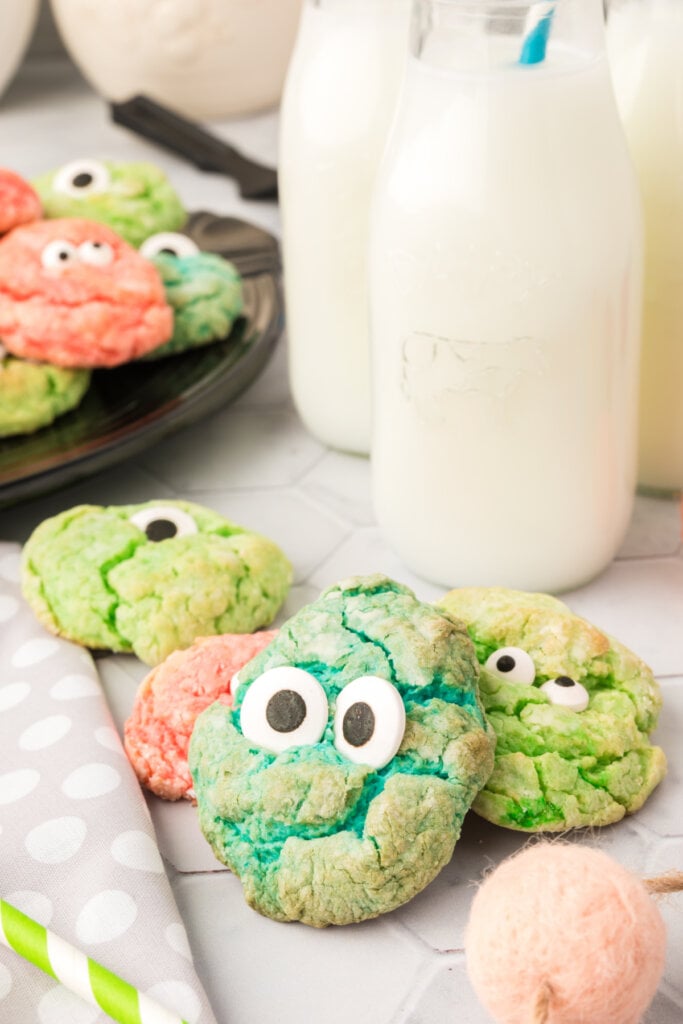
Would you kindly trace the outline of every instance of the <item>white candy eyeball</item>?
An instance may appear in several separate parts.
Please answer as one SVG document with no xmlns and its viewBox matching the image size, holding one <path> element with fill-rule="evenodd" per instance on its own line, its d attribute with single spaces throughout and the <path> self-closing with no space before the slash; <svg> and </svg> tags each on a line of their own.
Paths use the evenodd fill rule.
<svg viewBox="0 0 683 1024">
<path fill-rule="evenodd" d="M 485 663 L 485 668 L 496 677 L 507 682 L 525 685 L 533 685 L 535 678 L 535 666 L 529 654 L 520 648 L 511 646 L 501 648 L 492 653 Z"/>
<path fill-rule="evenodd" d="M 41 254 L 41 262 L 43 267 L 47 269 L 55 269 L 72 265 L 79 260 L 78 250 L 72 243 L 62 240 L 54 240 L 45 246 Z"/>
<path fill-rule="evenodd" d="M 302 669 L 291 666 L 280 666 L 266 671 L 251 683 L 245 694 L 240 711 L 240 724 L 244 736 L 254 744 L 272 753 L 278 753 L 295 746 L 316 744 L 321 738 L 327 725 L 328 715 L 327 697 L 321 684 L 314 676 Z"/>
<path fill-rule="evenodd" d="M 367 765 L 377 769 L 384 767 L 395 755 L 401 744 L 405 730 L 406 715 L 403 701 L 396 687 L 386 680 L 375 676 L 364 676 L 356 679 L 342 689 L 337 698 L 334 727 L 335 746 L 342 755 L 354 763 Z"/>
<path fill-rule="evenodd" d="M 145 258 L 150 259 L 160 254 L 167 254 L 179 257 L 196 255 L 200 252 L 199 248 L 191 238 L 180 233 L 168 232 L 161 232 L 147 238 L 140 248 L 140 254 Z"/>
<path fill-rule="evenodd" d="M 543 684 L 540 689 L 548 698 L 551 703 L 578 712 L 584 711 L 589 705 L 589 694 L 585 687 L 580 683 L 567 676 L 559 676 Z"/>
<path fill-rule="evenodd" d="M 112 248 L 108 243 L 99 241 L 87 241 L 78 246 L 78 255 L 82 262 L 94 266 L 103 267 L 111 264 L 114 258 L 114 252 Z"/>
<path fill-rule="evenodd" d="M 54 191 L 75 197 L 82 197 L 90 194 L 106 192 L 110 188 L 111 180 L 109 172 L 105 166 L 98 161 L 87 159 L 80 159 L 68 163 L 58 170 L 54 177 L 52 185 Z"/>
<path fill-rule="evenodd" d="M 187 512 L 173 506 L 160 505 L 142 509 L 130 517 L 131 522 L 146 534 L 147 538 L 154 543 L 176 537 L 198 533 L 198 528 L 196 522 Z"/>
</svg>

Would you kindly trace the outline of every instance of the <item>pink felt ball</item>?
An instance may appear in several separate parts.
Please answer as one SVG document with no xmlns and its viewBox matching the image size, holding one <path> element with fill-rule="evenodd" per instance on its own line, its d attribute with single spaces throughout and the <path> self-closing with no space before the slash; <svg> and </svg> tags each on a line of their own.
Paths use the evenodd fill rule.
<svg viewBox="0 0 683 1024">
<path fill-rule="evenodd" d="M 479 998 L 499 1024 L 531 1024 L 538 1019 L 551 1024 L 586 1022 L 605 1024 L 637 1024 L 656 992 L 664 967 L 666 934 L 661 914 L 641 880 L 601 852 L 586 847 L 541 842 L 504 861 L 481 885 L 473 902 L 465 940 L 468 973 Z M 538 1013 L 538 999 L 545 992 L 543 1012 Z"/>
</svg>

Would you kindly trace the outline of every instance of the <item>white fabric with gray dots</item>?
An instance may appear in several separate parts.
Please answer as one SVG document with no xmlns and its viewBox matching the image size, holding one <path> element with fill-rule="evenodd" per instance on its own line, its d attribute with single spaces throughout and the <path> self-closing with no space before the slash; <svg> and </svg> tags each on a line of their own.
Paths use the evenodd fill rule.
<svg viewBox="0 0 683 1024">
<path fill-rule="evenodd" d="M 193 965 L 186 935 L 160 856 L 146 805 L 112 722 L 92 658 L 86 650 L 46 633 L 20 595 L 18 546 L 0 543 L 0 896 L 192 1024 L 216 1024 Z M 0 1020 L 35 1024 L 105 1024 L 111 1018 L 68 992 L 54 980 L 4 947 L 0 947 Z"/>
</svg>

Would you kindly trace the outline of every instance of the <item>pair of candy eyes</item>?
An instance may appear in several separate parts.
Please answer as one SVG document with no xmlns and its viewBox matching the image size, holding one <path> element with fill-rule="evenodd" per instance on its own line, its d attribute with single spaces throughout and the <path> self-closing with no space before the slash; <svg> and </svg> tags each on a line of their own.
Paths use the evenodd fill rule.
<svg viewBox="0 0 683 1024">
<path fill-rule="evenodd" d="M 41 263 L 45 269 L 56 269 L 79 263 L 100 267 L 105 267 L 111 264 L 114 259 L 114 251 L 108 243 L 94 240 L 86 241 L 77 246 L 65 240 L 53 240 L 41 251 Z M 149 237 L 140 249 L 141 256 L 150 259 L 162 253 L 178 257 L 196 255 L 199 251 L 197 245 L 187 236 L 170 232 L 165 232 Z"/>
<path fill-rule="evenodd" d="M 245 738 L 258 747 L 272 753 L 279 753 L 296 746 L 316 744 L 321 740 L 328 724 L 329 709 L 327 697 L 321 683 L 305 670 L 292 666 L 281 666 L 267 671 L 251 683 L 244 696 L 240 710 L 240 727 Z M 397 753 L 404 735 L 406 716 L 402 699 L 396 687 L 383 678 L 368 675 L 357 678 L 343 688 L 337 696 L 334 714 L 334 744 L 339 753 L 349 761 L 378 769 L 384 767 Z M 233 695 L 240 682 L 238 675 L 232 682 Z"/>
<path fill-rule="evenodd" d="M 535 666 L 529 654 L 522 649 L 514 647 L 504 647 L 493 652 L 485 663 L 485 668 L 493 675 L 507 682 L 524 686 L 533 686 L 536 677 Z M 578 712 L 585 710 L 589 703 L 589 693 L 582 684 L 565 675 L 548 680 L 539 687 L 551 703 Z"/>
<path fill-rule="evenodd" d="M 65 240 L 53 240 L 45 246 L 41 253 L 41 262 L 44 268 L 51 270 L 73 265 L 77 263 L 98 267 L 105 267 L 112 263 L 114 256 L 114 251 L 108 243 L 94 240 L 88 240 L 77 246 Z"/>
</svg>

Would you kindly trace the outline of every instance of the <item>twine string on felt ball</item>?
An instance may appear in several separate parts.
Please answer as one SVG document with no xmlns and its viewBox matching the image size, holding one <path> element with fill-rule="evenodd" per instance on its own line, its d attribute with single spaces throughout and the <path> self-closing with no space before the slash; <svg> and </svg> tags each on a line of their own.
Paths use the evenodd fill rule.
<svg viewBox="0 0 683 1024">
<path fill-rule="evenodd" d="M 653 895 L 663 895 L 683 892 L 683 872 L 671 871 L 662 875 L 651 878 L 643 879 L 643 883 L 648 892 Z M 536 993 L 532 1016 L 528 1024 L 548 1024 L 553 991 L 551 984 L 545 979 Z"/>
<path fill-rule="evenodd" d="M 550 984 L 546 981 L 544 981 L 538 991 L 536 997 L 531 1024 L 546 1024 L 548 1017 L 551 999 L 553 994 L 553 990 Z"/>
<path fill-rule="evenodd" d="M 659 876 L 652 878 L 644 879 L 644 884 L 647 890 L 653 895 L 664 894 L 670 894 L 683 891 L 683 872 L 675 871 L 671 871 Z"/>
</svg>

